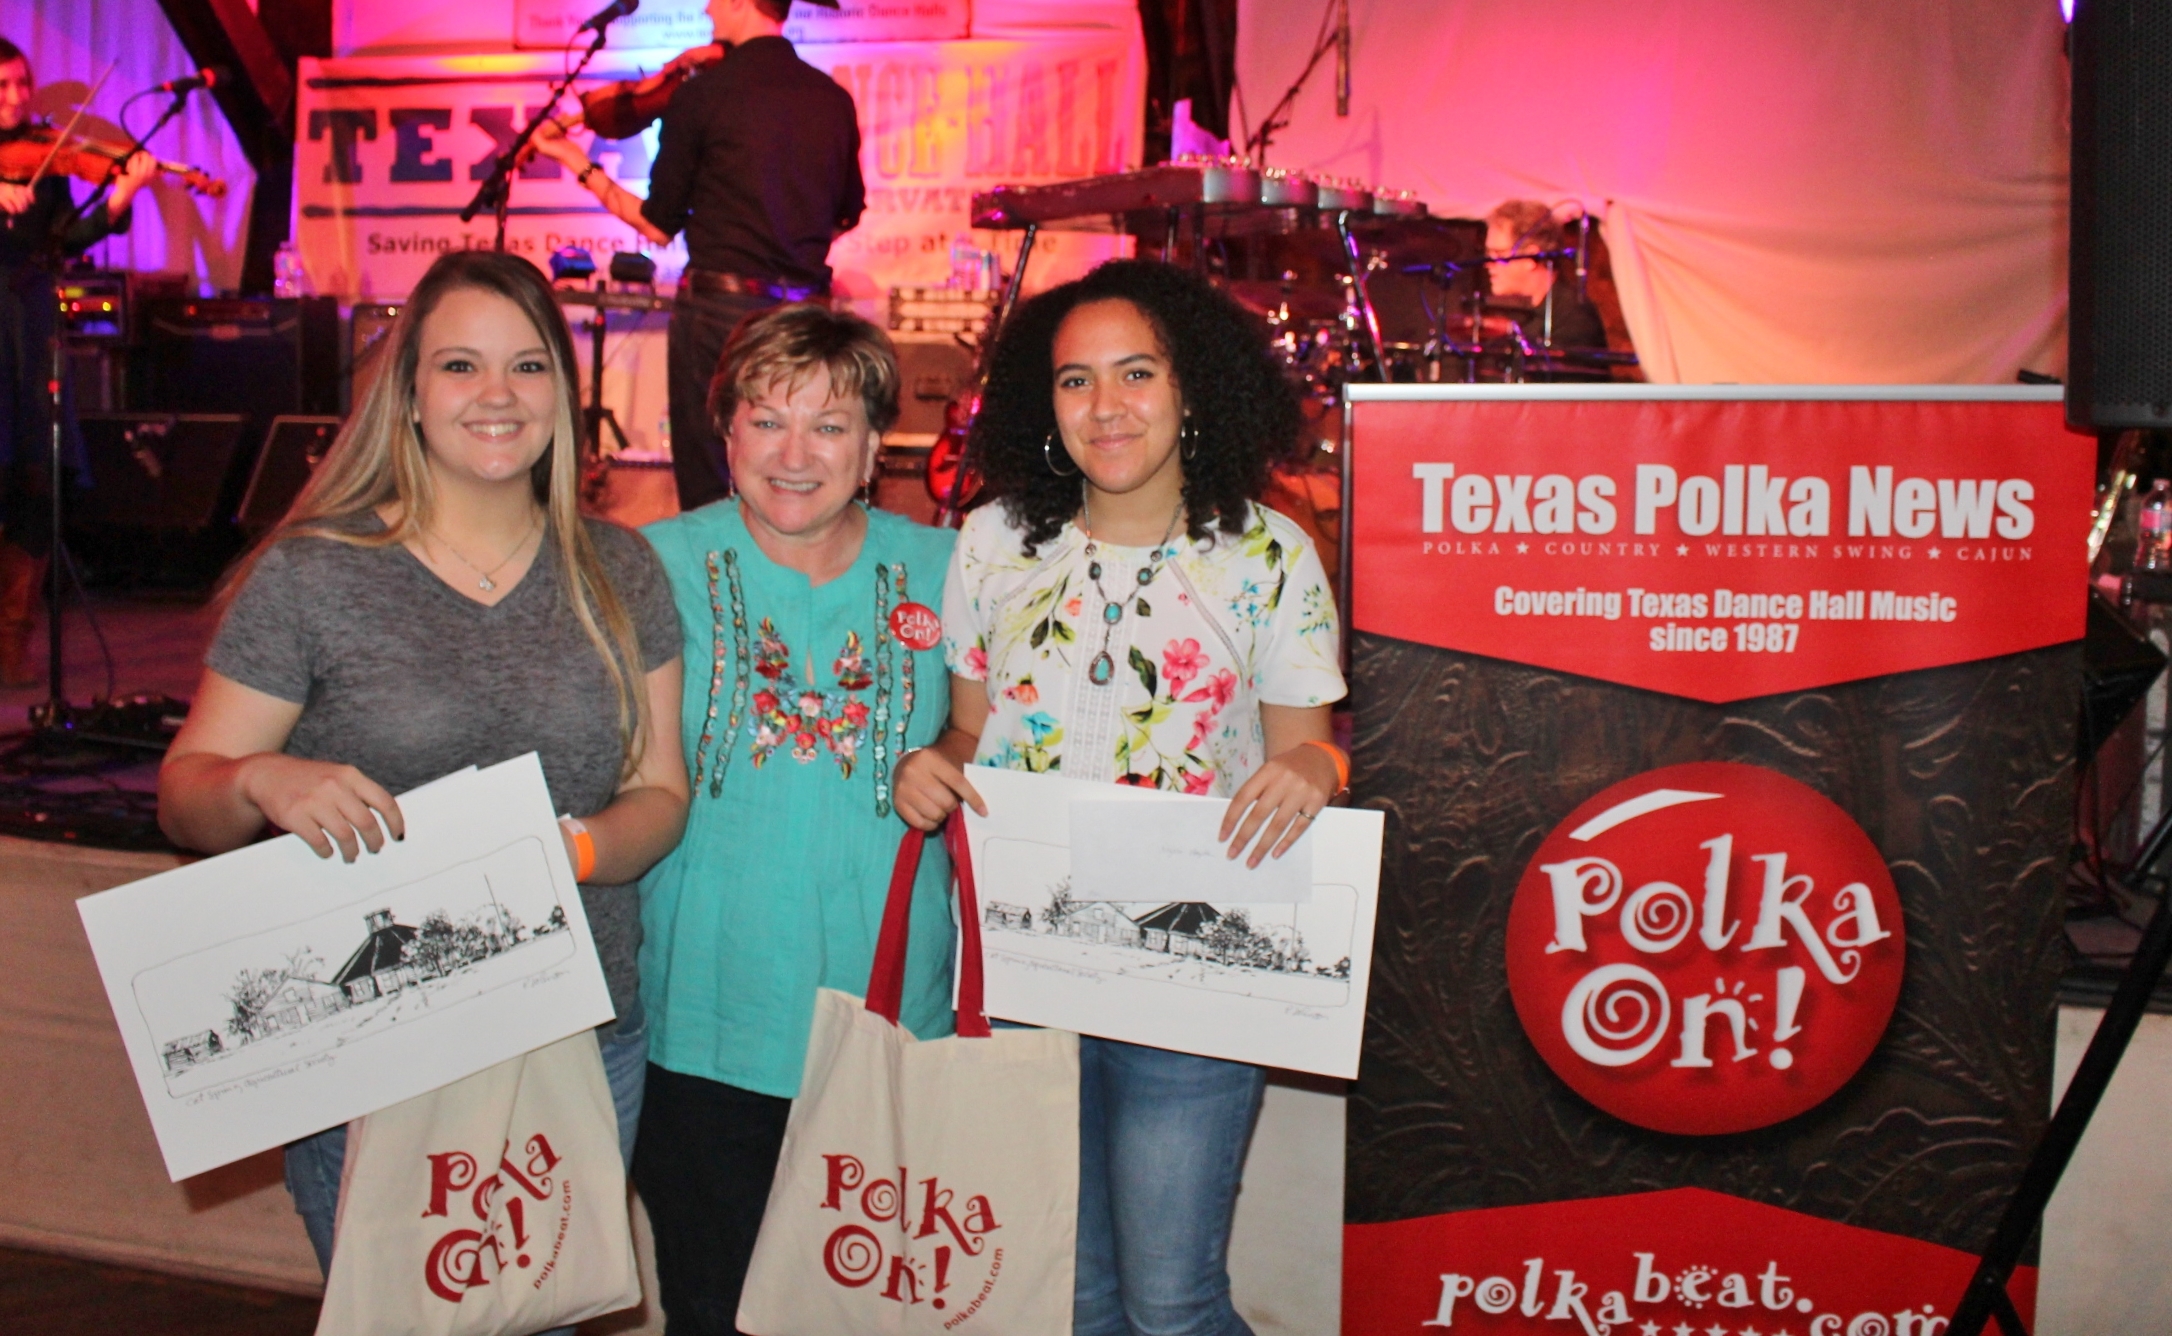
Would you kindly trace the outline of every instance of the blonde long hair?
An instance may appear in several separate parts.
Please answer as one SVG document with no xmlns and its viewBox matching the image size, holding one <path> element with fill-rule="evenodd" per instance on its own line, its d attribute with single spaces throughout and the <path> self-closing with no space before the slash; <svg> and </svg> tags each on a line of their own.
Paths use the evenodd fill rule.
<svg viewBox="0 0 2172 1336">
<path fill-rule="evenodd" d="M 579 511 L 580 447 L 572 406 L 577 403 L 576 356 L 569 327 L 545 280 L 532 264 L 518 256 L 481 250 L 444 253 L 421 279 L 378 349 L 378 372 L 314 473 L 279 524 L 237 565 L 222 591 L 222 599 L 239 590 L 265 552 L 288 538 L 315 537 L 367 548 L 385 548 L 420 536 L 429 524 L 435 505 L 434 489 L 414 413 L 422 324 L 450 292 L 472 288 L 512 300 L 543 338 L 550 358 L 557 400 L 551 443 L 530 471 L 530 482 L 560 553 L 560 578 L 568 603 L 611 677 L 622 747 L 621 778 L 631 775 L 652 726 L 640 668 L 642 657 L 630 616 L 615 590 Z M 356 533 L 344 522 L 396 501 L 400 520 L 379 534 Z"/>
</svg>

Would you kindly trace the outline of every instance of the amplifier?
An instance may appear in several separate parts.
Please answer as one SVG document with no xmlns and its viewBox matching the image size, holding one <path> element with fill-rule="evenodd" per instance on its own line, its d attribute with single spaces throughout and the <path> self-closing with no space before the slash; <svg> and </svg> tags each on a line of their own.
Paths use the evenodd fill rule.
<svg viewBox="0 0 2172 1336">
<path fill-rule="evenodd" d="M 239 414 L 112 413 L 79 415 L 91 467 L 92 487 L 76 493 L 75 522 L 85 528 L 143 530 L 165 533 L 199 533 L 223 526 L 232 517 L 234 500 L 245 473 L 245 419 Z"/>
<path fill-rule="evenodd" d="M 293 299 L 230 299 L 168 298 L 144 301 L 139 310 L 138 374 L 131 381 L 135 409 L 171 413 L 239 413 L 260 433 L 279 415 L 335 412 L 339 388 L 339 320 L 335 297 Z"/>
<path fill-rule="evenodd" d="M 242 528 L 253 538 L 279 523 L 338 435 L 343 420 L 326 416 L 282 416 L 274 420 L 255 462 L 237 514 Z"/>
<path fill-rule="evenodd" d="M 61 283 L 62 313 L 64 333 L 72 340 L 93 340 L 112 343 L 123 342 L 129 334 L 129 276 L 123 271 L 73 270 L 64 274 Z"/>
<path fill-rule="evenodd" d="M 956 396 L 973 388 L 976 352 L 949 333 L 890 332 L 896 350 L 900 369 L 899 420 L 885 435 L 887 441 L 898 445 L 929 446 L 945 428 L 945 406 Z"/>
</svg>

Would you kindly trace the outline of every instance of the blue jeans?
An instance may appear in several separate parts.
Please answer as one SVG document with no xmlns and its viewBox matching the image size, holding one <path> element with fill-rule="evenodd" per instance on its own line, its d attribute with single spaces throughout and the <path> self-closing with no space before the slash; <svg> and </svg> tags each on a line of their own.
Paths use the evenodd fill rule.
<svg viewBox="0 0 2172 1336">
<path fill-rule="evenodd" d="M 339 1193 L 346 1147 L 346 1128 L 343 1124 L 285 1147 L 285 1181 L 322 1269 L 329 1276 Z M 598 1047 L 616 1112 L 622 1161 L 630 1166 L 641 1107 L 647 1056 L 646 1016 L 638 998 Z M 568 1336 L 574 1328 L 557 1329 L 539 1336 Z"/>
<path fill-rule="evenodd" d="M 1232 1305 L 1226 1257 L 1244 1157 L 1263 1095 L 1264 1072 L 1257 1067 L 1088 1037 L 1080 1038 L 1080 1184 L 1073 1336 L 1252 1336 Z"/>
</svg>

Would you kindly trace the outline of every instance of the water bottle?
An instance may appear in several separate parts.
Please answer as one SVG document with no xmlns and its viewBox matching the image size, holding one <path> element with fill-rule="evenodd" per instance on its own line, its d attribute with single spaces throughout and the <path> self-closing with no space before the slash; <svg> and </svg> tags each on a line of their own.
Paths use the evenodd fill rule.
<svg viewBox="0 0 2172 1336">
<path fill-rule="evenodd" d="M 295 243 L 290 239 L 279 244 L 274 257 L 274 296 L 280 298 L 291 298 L 304 296 L 304 274 Z"/>
<path fill-rule="evenodd" d="M 2134 547 L 2134 570 L 2172 572 L 2172 478 L 2159 478 L 2142 499 L 2142 511 L 2135 526 L 2141 535 Z"/>
<path fill-rule="evenodd" d="M 979 272 L 979 253 L 968 234 L 959 234 L 954 239 L 950 250 L 951 262 L 951 273 L 949 287 L 972 289 Z"/>
</svg>

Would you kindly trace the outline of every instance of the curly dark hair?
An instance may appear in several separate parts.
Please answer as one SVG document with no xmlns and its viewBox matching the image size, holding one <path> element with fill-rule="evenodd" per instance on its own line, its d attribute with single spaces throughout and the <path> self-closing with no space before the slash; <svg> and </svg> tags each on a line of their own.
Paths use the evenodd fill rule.
<svg viewBox="0 0 2172 1336">
<path fill-rule="evenodd" d="M 1197 436 L 1194 456 L 1184 461 L 1182 492 L 1190 538 L 1204 540 L 1214 526 L 1231 535 L 1242 532 L 1247 502 L 1262 494 L 1272 463 L 1292 451 L 1303 428 L 1298 393 L 1271 353 L 1265 323 L 1207 280 L 1187 269 L 1147 260 L 1114 260 L 1020 305 L 993 348 L 981 405 L 970 431 L 968 453 L 984 477 L 985 499 L 1003 502 L 1012 521 L 1024 528 L 1027 553 L 1055 536 L 1079 508 L 1081 484 L 1077 476 L 1051 470 L 1043 446 L 1055 429 L 1053 343 L 1059 325 L 1079 305 L 1107 299 L 1127 299 L 1145 315 L 1162 345 Z"/>
</svg>

